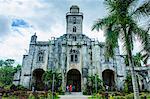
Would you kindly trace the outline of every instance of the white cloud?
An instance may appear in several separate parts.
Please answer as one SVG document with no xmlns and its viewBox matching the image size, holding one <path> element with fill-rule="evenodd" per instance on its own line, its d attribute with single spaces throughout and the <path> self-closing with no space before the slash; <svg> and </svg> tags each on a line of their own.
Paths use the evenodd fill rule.
<svg viewBox="0 0 150 99">
<path fill-rule="evenodd" d="M 11 24 L 10 25 L 11 21 L 9 18 L 9 17 L 2 15 L 0 15 L 0 36 L 2 37 L 6 35 L 10 32 L 10 28 Z M 2 41 L 2 38 L 0 38 L 0 41 Z"/>
<path fill-rule="evenodd" d="M 25 52 L 25 49 L 29 48 L 28 47 L 30 37 L 29 37 L 30 35 L 26 32 L 30 32 L 24 29 L 23 31 L 22 29 L 22 32 L 24 36 L 20 35 L 16 33 L 12 34 L 9 35 L 6 40 L 1 43 L 0 44 L 1 47 L 0 52 L 0 58 L 11 58 L 15 59 L 17 63 L 20 63 L 22 60 L 22 56 Z"/>
</svg>

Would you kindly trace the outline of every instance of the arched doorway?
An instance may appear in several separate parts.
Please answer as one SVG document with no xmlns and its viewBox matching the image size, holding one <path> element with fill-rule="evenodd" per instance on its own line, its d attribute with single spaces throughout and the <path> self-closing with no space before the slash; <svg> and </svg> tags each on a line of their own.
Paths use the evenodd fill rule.
<svg viewBox="0 0 150 99">
<path fill-rule="evenodd" d="M 40 91 L 44 90 L 44 85 L 45 85 L 42 79 L 42 76 L 45 71 L 42 69 L 35 69 L 33 72 L 33 86 L 36 88 L 34 89 Z"/>
<path fill-rule="evenodd" d="M 67 83 L 68 87 L 70 85 L 72 85 L 72 89 L 74 90 L 71 91 L 76 92 L 81 92 L 81 76 L 80 72 L 76 69 L 72 69 L 68 71 L 67 76 Z M 73 88 L 73 87 L 74 87 L 75 88 Z"/>
<path fill-rule="evenodd" d="M 107 86 L 109 87 L 105 89 L 111 90 L 111 91 L 115 89 L 115 82 L 114 75 L 114 71 L 113 71 L 109 69 L 105 70 L 104 70 L 102 74 L 103 79 L 105 87 Z"/>
</svg>

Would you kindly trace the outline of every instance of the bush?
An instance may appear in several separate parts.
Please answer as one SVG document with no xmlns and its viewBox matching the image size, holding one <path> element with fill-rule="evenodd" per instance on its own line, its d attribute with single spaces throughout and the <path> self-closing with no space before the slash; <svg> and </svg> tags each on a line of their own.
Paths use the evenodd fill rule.
<svg viewBox="0 0 150 99">
<path fill-rule="evenodd" d="M 17 90 L 26 90 L 26 88 L 25 87 L 21 85 L 17 85 L 16 88 L 17 86 Z"/>
<path fill-rule="evenodd" d="M 64 95 L 65 93 L 62 88 L 62 86 L 58 88 L 58 92 L 60 95 Z"/>
<path fill-rule="evenodd" d="M 87 91 L 83 91 L 83 95 L 87 95 L 88 94 Z"/>
<path fill-rule="evenodd" d="M 101 97 L 103 96 L 97 95 L 97 96 L 95 95 L 88 98 L 89 99 L 106 99 Z"/>
<path fill-rule="evenodd" d="M 147 99 L 145 97 L 147 96 L 143 94 L 143 95 L 140 96 L 140 99 Z"/>
<path fill-rule="evenodd" d="M 133 94 L 129 94 L 125 96 L 126 98 L 127 99 L 134 99 L 134 94 L 132 93 Z"/>
<path fill-rule="evenodd" d="M 147 95 L 147 99 L 150 99 L 150 95 Z"/>
<path fill-rule="evenodd" d="M 123 96 L 115 96 L 114 99 L 127 99 Z"/>
</svg>

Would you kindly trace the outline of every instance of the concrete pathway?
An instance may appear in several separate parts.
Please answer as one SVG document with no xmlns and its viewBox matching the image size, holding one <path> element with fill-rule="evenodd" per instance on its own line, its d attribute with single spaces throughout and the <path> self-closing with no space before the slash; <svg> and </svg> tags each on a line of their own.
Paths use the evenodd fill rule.
<svg viewBox="0 0 150 99">
<path fill-rule="evenodd" d="M 64 95 L 59 95 L 60 99 L 89 99 L 87 98 L 91 96 L 82 95 L 82 93 L 80 92 L 72 92 L 71 94 L 67 93 Z"/>
<path fill-rule="evenodd" d="M 60 99 L 89 99 L 87 98 L 91 96 L 78 95 L 59 95 Z"/>
</svg>

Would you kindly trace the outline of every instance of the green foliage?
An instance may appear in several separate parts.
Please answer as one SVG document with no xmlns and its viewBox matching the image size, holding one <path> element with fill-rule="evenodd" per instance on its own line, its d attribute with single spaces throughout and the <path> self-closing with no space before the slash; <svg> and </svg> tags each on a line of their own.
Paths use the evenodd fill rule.
<svg viewBox="0 0 150 99">
<path fill-rule="evenodd" d="M 140 53 L 135 53 L 137 54 L 133 56 L 134 65 L 138 67 L 142 66 L 141 65 L 141 61 L 143 60 L 143 57 L 141 53 L 139 52 Z"/>
<path fill-rule="evenodd" d="M 125 96 L 126 98 L 127 99 L 134 99 L 134 94 L 132 93 L 130 94 L 129 94 Z"/>
<path fill-rule="evenodd" d="M 89 99 L 104 99 L 99 95 L 95 95 L 88 98 Z"/>
<path fill-rule="evenodd" d="M 130 74 L 127 74 L 126 79 L 124 85 L 124 92 L 128 93 L 133 92 L 132 79 Z"/>
<path fill-rule="evenodd" d="M 14 68 L 15 74 L 16 72 L 21 70 L 21 65 L 19 64 L 15 67 Z"/>
<path fill-rule="evenodd" d="M 142 95 L 141 94 L 140 99 L 145 99 L 146 95 Z"/>
<path fill-rule="evenodd" d="M 114 96 L 114 99 L 127 99 L 123 96 Z"/>
<path fill-rule="evenodd" d="M 52 92 L 50 91 L 49 90 L 47 99 L 51 99 L 52 97 Z M 56 94 L 54 94 L 54 99 L 59 99 L 58 95 Z"/>
<path fill-rule="evenodd" d="M 2 60 L 1 58 L 0 63 L 0 67 L 3 66 L 12 66 L 15 62 L 15 60 L 14 59 L 10 59 Z"/>
<path fill-rule="evenodd" d="M 18 85 L 16 86 L 17 90 L 26 90 L 26 88 L 25 87 L 21 85 Z"/>
<path fill-rule="evenodd" d="M 147 99 L 150 99 L 150 93 L 148 96 L 147 94 Z"/>
<path fill-rule="evenodd" d="M 62 85 L 58 88 L 58 92 L 60 95 L 64 95 L 65 93 L 64 91 L 63 93 Z"/>
<path fill-rule="evenodd" d="M 15 60 L 13 59 L 9 59 L 5 60 L 5 65 L 8 66 L 12 66 L 15 62 Z"/>
<path fill-rule="evenodd" d="M 34 95 L 30 93 L 28 98 L 31 99 L 35 99 Z"/>
<path fill-rule="evenodd" d="M 86 94 L 96 93 L 96 85 L 95 84 L 97 83 L 97 93 L 102 93 L 100 92 L 104 91 L 103 81 L 101 80 L 97 74 L 94 76 L 95 75 L 89 76 L 88 75 L 87 81 L 86 88 L 83 93 L 83 94 L 87 95 Z M 96 81 L 97 81 L 98 82 L 96 82 Z"/>
<path fill-rule="evenodd" d="M 47 85 L 48 89 L 51 89 L 53 80 L 53 75 L 55 77 L 54 80 L 54 85 L 55 83 L 54 89 L 57 91 L 63 91 L 61 90 L 60 89 L 62 82 L 62 78 L 61 73 L 59 73 L 56 71 L 48 70 L 50 71 L 46 71 L 43 75 L 42 78 L 46 85 Z"/>
<path fill-rule="evenodd" d="M 3 66 L 5 67 L 1 67 L 0 70 L 0 75 L 1 73 L 0 78 L 0 82 L 4 84 L 4 85 L 8 85 L 12 84 L 13 78 L 15 72 L 13 67 L 11 66 Z"/>
<path fill-rule="evenodd" d="M 0 84 L 4 86 L 7 86 L 12 84 L 14 75 L 17 71 L 21 69 L 21 65 L 18 64 L 17 67 L 13 67 L 13 65 L 15 61 L 16 60 L 10 59 L 6 59 L 8 60 L 3 61 L 5 60 L 0 60 L 0 75 L 1 73 L 0 78 Z"/>
<path fill-rule="evenodd" d="M 5 65 L 5 61 L 4 60 L 0 60 L 0 67 Z"/>
</svg>

